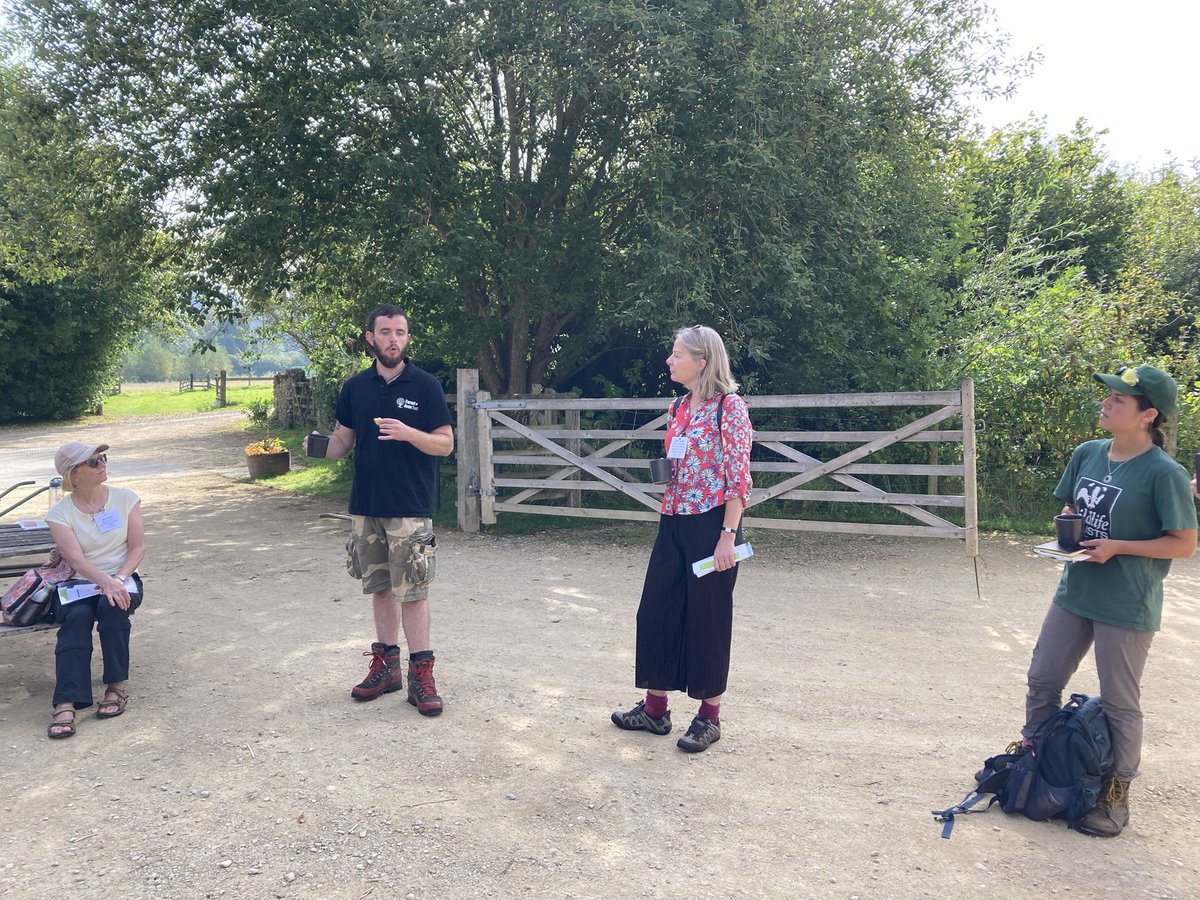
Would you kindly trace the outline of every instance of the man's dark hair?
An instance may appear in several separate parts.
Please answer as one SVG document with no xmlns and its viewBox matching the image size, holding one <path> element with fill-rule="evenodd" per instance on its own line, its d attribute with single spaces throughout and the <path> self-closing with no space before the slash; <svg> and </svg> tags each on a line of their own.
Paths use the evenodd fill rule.
<svg viewBox="0 0 1200 900">
<path fill-rule="evenodd" d="M 407 327 L 410 327 L 410 320 L 406 312 L 399 306 L 392 304 L 383 304 L 373 310 L 368 317 L 366 323 L 365 331 L 373 333 L 376 320 L 380 317 L 387 317 L 402 316 L 405 320 Z"/>
</svg>

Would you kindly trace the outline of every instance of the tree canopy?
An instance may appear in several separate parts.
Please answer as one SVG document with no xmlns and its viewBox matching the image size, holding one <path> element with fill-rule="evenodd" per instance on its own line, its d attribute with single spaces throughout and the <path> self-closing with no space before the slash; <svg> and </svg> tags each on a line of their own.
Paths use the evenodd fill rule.
<svg viewBox="0 0 1200 900">
<path fill-rule="evenodd" d="M 366 309 L 386 300 L 411 308 L 421 346 L 450 361 L 476 363 L 491 390 L 521 392 L 534 383 L 568 384 L 626 346 L 660 341 L 670 328 L 702 319 L 720 327 L 750 377 L 797 384 L 822 376 L 832 387 L 882 381 L 926 349 L 897 339 L 933 316 L 942 201 L 932 171 L 953 122 L 953 93 L 993 64 L 978 2 L 734 0 L 464 0 L 452 4 L 427 0 L 254 0 L 242 2 L 23 0 L 17 11 L 48 91 L 98 131 L 120 136 L 148 185 L 178 206 L 177 224 L 200 254 L 209 299 L 277 317 L 314 358 L 339 351 Z"/>
<path fill-rule="evenodd" d="M 144 200 L 134 190 L 118 149 L 95 139 L 85 128 L 31 87 L 28 72 L 18 65 L 0 63 L 0 344 L 0 419 L 73 417 L 92 404 L 113 373 L 123 348 L 148 324 L 157 294 L 151 261 L 159 251 Z"/>
</svg>

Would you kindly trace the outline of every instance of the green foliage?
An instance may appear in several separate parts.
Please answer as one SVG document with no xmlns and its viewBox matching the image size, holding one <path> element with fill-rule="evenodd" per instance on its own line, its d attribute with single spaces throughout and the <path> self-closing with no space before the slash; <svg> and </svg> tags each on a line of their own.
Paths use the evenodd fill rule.
<svg viewBox="0 0 1200 900">
<path fill-rule="evenodd" d="M 600 373 L 610 353 L 659 351 L 672 327 L 704 319 L 722 328 L 753 387 L 837 373 L 827 389 L 919 376 L 927 349 L 922 323 L 936 321 L 946 298 L 938 289 L 943 194 L 937 182 L 938 144 L 952 129 L 955 91 L 993 69 L 981 3 L 729 2 L 478 0 L 455 4 L 381 0 L 350 6 L 336 2 L 252 4 L 232 15 L 221 0 L 187 4 L 26 0 L 17 7 L 48 93 L 102 129 L 118 122 L 146 183 L 164 192 L 182 182 L 194 190 L 182 231 L 201 254 L 205 301 L 228 313 L 248 309 L 296 337 L 319 369 L 345 369 L 365 312 L 380 301 L 399 301 L 413 313 L 415 355 L 477 365 L 492 392 L 525 392 L 536 382 L 561 387 Z"/>
<path fill-rule="evenodd" d="M 130 311 L 123 296 L 91 280 L 68 280 L 50 284 L 0 288 L 4 330 L 8 333 L 0 359 L 0 422 L 24 419 L 72 419 L 95 406 L 101 387 L 108 383 L 120 348 L 122 319 L 126 327 L 132 326 Z"/>
<path fill-rule="evenodd" d="M 74 417 L 95 403 L 101 389 L 112 380 L 119 355 L 153 310 L 159 285 L 150 262 L 162 249 L 145 213 L 144 201 L 127 186 L 120 154 L 108 143 L 91 139 L 72 116 L 61 115 L 28 85 L 28 72 L 4 61 L 0 66 L 0 338 L 6 351 L 0 356 L 0 421 Z"/>
<path fill-rule="evenodd" d="M 229 372 L 234 368 L 228 352 L 223 346 L 217 346 L 215 351 L 205 352 L 198 349 L 195 340 L 185 334 L 173 339 L 161 337 L 153 334 L 146 334 L 123 355 L 121 367 L 122 380 L 136 382 L 153 382 L 173 380 L 193 374 L 214 373 L 222 368 Z"/>
<path fill-rule="evenodd" d="M 1026 123 L 1005 131 L 995 131 L 979 144 L 961 147 L 961 183 L 969 187 L 971 202 L 979 222 L 977 241 L 985 255 L 1004 251 L 1016 237 L 1024 241 L 1036 240 L 1051 260 L 1069 257 L 1081 266 L 1090 281 L 1099 285 L 1119 277 L 1128 260 L 1130 227 L 1135 206 L 1130 187 L 1113 164 L 1106 160 L 1095 133 L 1081 121 L 1071 135 L 1048 136 L 1040 123 Z"/>
</svg>

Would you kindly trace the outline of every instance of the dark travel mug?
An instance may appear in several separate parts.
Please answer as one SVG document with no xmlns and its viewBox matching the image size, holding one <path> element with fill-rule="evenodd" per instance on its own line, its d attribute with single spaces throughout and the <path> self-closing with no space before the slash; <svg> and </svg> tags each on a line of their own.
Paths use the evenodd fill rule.
<svg viewBox="0 0 1200 900">
<path fill-rule="evenodd" d="M 306 438 L 306 442 L 305 449 L 308 456 L 316 458 L 322 458 L 326 457 L 329 438 L 325 435 L 315 432 L 311 432 Z"/>
<path fill-rule="evenodd" d="M 1054 517 L 1056 537 L 1059 546 L 1068 551 L 1075 551 L 1079 549 L 1083 534 L 1083 516 L 1078 514 L 1065 514 Z"/>
<path fill-rule="evenodd" d="M 672 467 L 671 460 L 664 458 L 659 458 L 650 460 L 651 477 L 654 484 L 666 484 L 670 482 L 672 475 Z"/>
</svg>

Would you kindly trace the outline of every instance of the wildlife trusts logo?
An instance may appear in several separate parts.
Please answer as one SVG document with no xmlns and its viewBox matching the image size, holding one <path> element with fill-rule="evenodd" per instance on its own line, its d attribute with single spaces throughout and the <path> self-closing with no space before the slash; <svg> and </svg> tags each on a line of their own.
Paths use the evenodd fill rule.
<svg viewBox="0 0 1200 900">
<path fill-rule="evenodd" d="M 1122 491 L 1120 487 L 1085 477 L 1079 477 L 1074 493 L 1074 504 L 1077 511 L 1084 517 L 1084 538 L 1088 539 L 1109 537 L 1112 511 Z"/>
<path fill-rule="evenodd" d="M 419 402 L 415 400 L 406 398 L 396 398 L 396 404 L 399 409 L 405 410 L 418 411 L 419 409 Z"/>
</svg>

